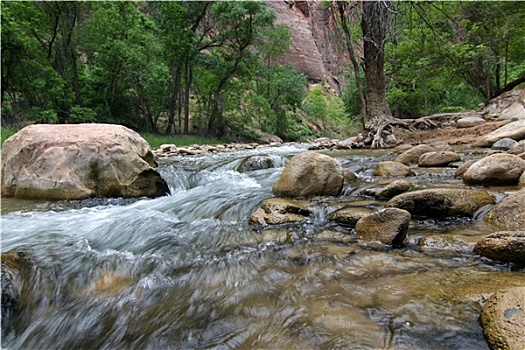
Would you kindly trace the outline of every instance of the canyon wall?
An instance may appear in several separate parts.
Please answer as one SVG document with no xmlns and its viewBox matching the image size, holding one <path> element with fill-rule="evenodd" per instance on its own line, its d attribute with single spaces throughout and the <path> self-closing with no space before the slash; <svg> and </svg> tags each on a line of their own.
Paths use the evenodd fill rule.
<svg viewBox="0 0 525 350">
<path fill-rule="evenodd" d="M 348 62 L 344 52 L 344 39 L 336 28 L 332 14 L 332 9 L 320 7 L 320 0 L 306 1 L 280 0 L 274 1 L 268 0 L 268 6 L 276 11 L 278 16 L 275 24 L 284 24 L 289 27 L 292 33 L 292 45 L 290 50 L 279 63 L 291 65 L 305 74 L 311 81 L 319 82 L 325 79 L 338 95 L 346 86 L 343 69 Z"/>
</svg>

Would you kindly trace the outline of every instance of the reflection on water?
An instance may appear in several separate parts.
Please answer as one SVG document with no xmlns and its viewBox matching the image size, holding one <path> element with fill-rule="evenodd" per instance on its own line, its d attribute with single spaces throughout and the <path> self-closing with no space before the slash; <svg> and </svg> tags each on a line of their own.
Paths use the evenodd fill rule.
<svg viewBox="0 0 525 350">
<path fill-rule="evenodd" d="M 278 167 L 240 174 L 235 170 L 245 156 L 255 151 L 162 160 L 160 170 L 170 187 L 173 195 L 154 199 L 95 199 L 83 201 L 42 202 L 2 199 L 2 252 L 15 251 L 24 253 L 20 264 L 21 306 L 1 340 L 3 348 L 91 348 L 128 349 L 249 348 L 280 349 L 355 348 L 378 349 L 487 349 L 478 320 L 483 304 L 489 295 L 503 286 L 525 284 L 523 272 L 509 270 L 508 266 L 491 263 L 473 255 L 472 247 L 483 235 L 493 231 L 480 220 L 414 218 L 409 229 L 409 245 L 400 250 L 358 241 L 352 229 L 335 225 L 326 220 L 331 208 L 322 200 L 308 222 L 262 231 L 247 224 L 247 218 L 264 199 L 272 196 L 271 188 L 290 156 L 305 149 L 299 146 L 258 151 L 272 156 Z M 330 154 L 338 157 L 344 168 L 355 172 L 359 178 L 339 201 L 375 208 L 384 204 L 362 195 L 360 189 L 378 185 L 372 174 L 376 161 L 388 159 L 386 152 L 351 152 Z M 451 171 L 432 170 L 413 180 L 416 188 L 459 185 Z"/>
</svg>

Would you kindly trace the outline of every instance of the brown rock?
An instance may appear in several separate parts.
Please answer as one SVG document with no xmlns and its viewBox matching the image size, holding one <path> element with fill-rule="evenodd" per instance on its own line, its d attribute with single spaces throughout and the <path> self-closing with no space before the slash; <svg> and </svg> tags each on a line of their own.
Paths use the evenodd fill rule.
<svg viewBox="0 0 525 350">
<path fill-rule="evenodd" d="M 455 162 L 461 160 L 460 155 L 455 152 L 451 151 L 440 151 L 436 152 L 430 152 L 422 154 L 419 158 L 418 163 L 419 167 L 437 167 L 446 166 L 450 163 Z"/>
<path fill-rule="evenodd" d="M 495 203 L 494 198 L 485 191 L 481 190 L 449 189 L 438 188 L 415 191 L 401 194 L 393 198 L 387 202 L 386 206 L 399 208 L 407 210 L 413 215 L 418 215 L 434 217 L 472 216 L 477 210 L 486 205 Z"/>
<path fill-rule="evenodd" d="M 419 158 L 422 154 L 437 151 L 434 147 L 425 144 L 421 144 L 413 147 L 405 151 L 395 158 L 394 161 L 408 165 L 414 163 L 418 163 Z"/>
<path fill-rule="evenodd" d="M 472 185 L 513 185 L 517 184 L 520 176 L 525 170 L 525 161 L 517 156 L 504 153 L 496 153 L 481 159 L 476 162 L 467 169 L 463 175 L 463 180 L 465 184 Z"/>
<path fill-rule="evenodd" d="M 375 197 L 383 199 L 388 199 L 393 197 L 399 194 L 409 191 L 413 187 L 412 183 L 406 180 L 397 180 L 376 191 L 374 194 Z"/>
<path fill-rule="evenodd" d="M 311 203 L 307 201 L 296 200 L 280 198 L 271 198 L 263 201 L 261 207 L 254 212 L 249 218 L 248 223 L 265 226 L 307 221 L 311 211 Z"/>
<path fill-rule="evenodd" d="M 339 162 L 333 158 L 322 154 L 311 152 L 303 152 L 293 157 L 288 163 L 280 176 L 273 186 L 273 193 L 278 197 L 305 197 L 317 195 L 323 195 L 334 196 L 339 195 L 343 186 L 343 169 Z"/>
<path fill-rule="evenodd" d="M 331 213 L 329 217 L 330 220 L 345 225 L 355 226 L 358 221 L 363 217 L 374 213 L 374 211 L 370 209 L 359 207 L 352 207 L 348 208 L 345 208 L 337 210 Z"/>
<path fill-rule="evenodd" d="M 374 171 L 374 176 L 413 176 L 414 172 L 406 165 L 402 163 L 394 161 L 385 161 L 383 162 L 379 162 L 376 167 Z"/>
<path fill-rule="evenodd" d="M 355 229 L 356 233 L 360 239 L 375 241 L 378 240 L 382 243 L 388 245 L 399 246 L 403 245 L 408 229 L 411 217 L 410 213 L 405 210 L 393 208 L 386 208 L 362 218 L 357 223 Z"/>
<path fill-rule="evenodd" d="M 2 195 L 10 197 L 48 199 L 54 200 L 67 199 L 80 199 L 90 197 L 136 197 L 143 196 L 156 197 L 169 193 L 168 186 L 155 169 L 157 164 L 148 144 L 139 134 L 123 126 L 103 124 L 55 125 L 40 124 L 26 127 L 5 141 L 2 148 Z"/>
<path fill-rule="evenodd" d="M 523 350 L 525 343 L 525 287 L 513 287 L 497 291 L 491 296 L 485 305 L 480 318 L 485 338 L 489 345 L 490 349 L 507 350 Z"/>
<path fill-rule="evenodd" d="M 457 168 L 455 172 L 454 177 L 461 177 L 469 167 L 477 161 L 476 159 L 471 159 L 462 164 Z"/>
<path fill-rule="evenodd" d="M 491 234 L 478 241 L 474 248 L 475 253 L 493 260 L 504 262 L 510 262 L 522 265 L 525 265 L 525 231 L 499 231 Z"/>
<path fill-rule="evenodd" d="M 504 138 L 510 138 L 519 141 L 525 138 L 525 120 L 519 120 L 517 121 L 511 122 L 480 138 L 474 143 L 474 147 L 489 147 L 493 145 L 497 141 Z"/>
<path fill-rule="evenodd" d="M 505 198 L 493 208 L 485 218 L 486 221 L 504 230 L 523 230 L 525 227 L 525 187 L 519 191 L 512 194 Z"/>
</svg>

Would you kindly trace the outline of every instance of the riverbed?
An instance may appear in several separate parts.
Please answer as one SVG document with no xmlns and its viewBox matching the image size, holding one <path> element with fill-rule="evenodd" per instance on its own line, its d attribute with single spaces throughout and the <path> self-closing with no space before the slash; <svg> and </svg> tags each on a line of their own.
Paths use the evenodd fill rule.
<svg viewBox="0 0 525 350">
<path fill-rule="evenodd" d="M 336 198 L 316 198 L 316 209 L 308 222 L 265 229 L 249 225 L 247 219 L 265 199 L 273 196 L 271 188 L 291 156 L 307 150 L 308 144 L 214 154 L 160 159 L 159 171 L 170 187 L 171 195 L 153 199 L 96 199 L 54 202 L 2 199 L 2 254 L 15 250 L 24 257 L 25 264 L 21 274 L 21 303 L 2 339 L 2 347 L 12 349 L 103 349 L 190 349 L 195 348 L 244 349 L 488 349 L 478 319 L 486 299 L 501 287 L 525 285 L 524 271 L 479 257 L 472 252 L 476 241 L 497 230 L 485 223 L 481 212 L 471 218 L 412 218 L 406 246 L 397 249 L 374 242 L 361 242 L 352 229 L 329 221 L 330 203 L 337 202 L 378 210 L 386 203 L 366 195 L 365 189 L 380 186 L 391 180 L 372 176 L 376 162 L 393 159 L 396 155 L 387 150 L 355 150 L 324 152 L 340 160 L 344 169 L 354 172 L 358 178 L 346 184 L 342 195 Z M 454 175 L 455 168 L 414 168 L 417 176 L 410 178 L 416 189 L 465 186 Z M 276 167 L 242 173 L 236 170 L 246 156 L 264 153 L 272 158 Z M 489 188 L 495 197 L 501 199 L 509 188 Z M 478 156 L 475 151 L 458 149 L 464 160 Z"/>
</svg>

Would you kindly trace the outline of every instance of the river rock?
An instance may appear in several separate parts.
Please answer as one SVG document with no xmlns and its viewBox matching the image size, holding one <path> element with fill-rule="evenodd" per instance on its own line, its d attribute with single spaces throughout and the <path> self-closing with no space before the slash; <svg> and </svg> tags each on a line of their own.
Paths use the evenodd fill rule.
<svg viewBox="0 0 525 350">
<path fill-rule="evenodd" d="M 525 187 L 525 171 L 520 177 L 518 184 L 518 186 L 523 187 Z"/>
<path fill-rule="evenodd" d="M 417 215 L 435 217 L 472 216 L 477 210 L 486 205 L 495 203 L 495 199 L 485 191 L 481 190 L 435 188 L 415 191 L 401 194 L 394 197 L 385 205 L 388 207 L 395 207 L 409 211 L 413 215 Z"/>
<path fill-rule="evenodd" d="M 2 336 L 4 336 L 10 328 L 12 317 L 20 307 L 20 297 L 23 280 L 21 274 L 24 270 L 33 268 L 29 264 L 28 260 L 23 254 L 15 252 L 9 252 L 1 254 L 1 322 Z"/>
<path fill-rule="evenodd" d="M 271 168 L 276 167 L 272 158 L 266 155 L 255 155 L 244 158 L 237 169 L 237 171 L 242 172 L 246 172 L 258 170 Z"/>
<path fill-rule="evenodd" d="M 335 159 L 329 156 L 312 152 L 304 152 L 294 156 L 288 163 L 280 176 L 273 186 L 273 193 L 278 197 L 305 197 L 317 195 L 337 196 L 341 192 L 343 185 L 343 170 L 341 164 Z"/>
<path fill-rule="evenodd" d="M 399 194 L 409 191 L 413 186 L 411 182 L 406 180 L 396 180 L 382 188 L 377 190 L 374 194 L 375 198 L 385 199 L 389 199 Z"/>
<path fill-rule="evenodd" d="M 487 135 L 481 137 L 474 143 L 473 147 L 490 147 L 497 141 L 504 138 L 510 138 L 519 141 L 525 138 L 525 123 L 522 119 L 517 121 L 511 122 L 495 130 Z"/>
<path fill-rule="evenodd" d="M 486 221 L 504 230 L 523 230 L 525 227 L 525 187 L 520 190 L 512 194 L 505 198 L 493 208 L 485 218 Z"/>
<path fill-rule="evenodd" d="M 329 215 L 329 220 L 334 221 L 340 224 L 344 225 L 355 226 L 358 221 L 363 217 L 374 213 L 374 211 L 370 209 L 366 208 L 358 207 L 348 207 L 337 210 L 333 212 Z"/>
<path fill-rule="evenodd" d="M 437 151 L 434 147 L 425 144 L 421 144 L 413 147 L 405 151 L 396 157 L 394 160 L 396 162 L 402 163 L 406 165 L 418 163 L 419 158 L 422 154 Z"/>
<path fill-rule="evenodd" d="M 525 266 L 525 231 L 501 231 L 490 234 L 478 241 L 474 248 L 474 253 L 481 255 L 490 259 L 502 262 L 510 262 Z"/>
<path fill-rule="evenodd" d="M 453 162 L 460 161 L 461 159 L 460 155 L 453 151 L 439 151 L 437 152 L 430 152 L 422 154 L 419 158 L 418 163 L 418 167 L 437 167 L 446 166 Z"/>
<path fill-rule="evenodd" d="M 500 290 L 493 294 L 487 301 L 483 309 L 480 319 L 484 335 L 488 343 L 490 349 L 507 350 L 523 350 L 525 342 L 525 287 L 513 287 Z"/>
<path fill-rule="evenodd" d="M 405 210 L 394 208 L 386 208 L 362 218 L 357 223 L 355 229 L 357 236 L 361 239 L 372 241 L 379 241 L 384 244 L 396 246 L 402 246 L 405 240 L 407 233 L 411 217 L 410 213 Z"/>
<path fill-rule="evenodd" d="M 516 185 L 521 175 L 525 170 L 525 161 L 517 156 L 505 153 L 498 153 L 490 155 L 479 160 L 468 168 L 463 175 L 463 180 L 465 184 L 470 185 Z"/>
<path fill-rule="evenodd" d="M 456 170 L 454 174 L 454 177 L 461 177 L 465 173 L 468 168 L 476 162 L 477 162 L 477 159 L 471 159 L 461 164 Z"/>
<path fill-rule="evenodd" d="M 510 138 L 504 138 L 497 141 L 493 144 L 491 148 L 495 150 L 502 150 L 506 151 L 509 150 L 515 146 L 518 145 L 518 142 Z"/>
<path fill-rule="evenodd" d="M 137 197 L 141 196 L 158 197 L 169 193 L 169 188 L 155 168 L 157 164 L 148 144 L 139 134 L 123 126 L 103 124 L 53 125 L 40 124 L 27 126 L 5 141 L 2 148 L 1 189 L 2 196 L 53 200 L 80 199 L 91 197 Z"/>
<path fill-rule="evenodd" d="M 485 121 L 483 118 L 475 116 L 470 116 L 459 119 L 456 124 L 456 128 L 468 128 L 481 125 L 485 123 Z"/>
<path fill-rule="evenodd" d="M 250 224 L 266 226 L 307 221 L 311 211 L 311 204 L 309 201 L 288 199 L 284 198 L 270 198 L 263 201 L 261 207 L 251 214 L 248 221 Z"/>
<path fill-rule="evenodd" d="M 385 161 L 383 162 L 379 162 L 376 167 L 374 171 L 374 176 L 413 176 L 414 172 L 410 168 L 410 167 L 402 163 L 394 161 Z"/>
<path fill-rule="evenodd" d="M 516 142 L 518 143 L 508 150 L 509 155 L 510 154 L 518 155 L 520 154 L 525 153 L 525 140 L 520 140 L 522 141 Z"/>
</svg>

